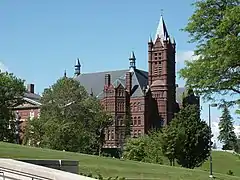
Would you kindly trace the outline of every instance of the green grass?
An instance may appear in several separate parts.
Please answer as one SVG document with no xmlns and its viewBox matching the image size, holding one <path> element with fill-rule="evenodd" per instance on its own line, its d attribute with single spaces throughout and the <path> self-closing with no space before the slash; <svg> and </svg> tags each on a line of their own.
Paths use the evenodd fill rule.
<svg viewBox="0 0 240 180">
<path fill-rule="evenodd" d="M 25 146 L 21 146 L 13 144 L 4 143 L 0 142 L 0 158 L 12 158 L 16 159 L 20 158 L 25 159 L 60 159 L 79 160 L 79 171 L 86 174 L 91 173 L 96 176 L 99 173 L 105 177 L 117 177 L 115 176 L 125 177 L 128 179 L 145 179 L 152 180 L 150 179 L 173 180 L 208 180 L 208 161 L 201 167 L 197 169 L 193 170 L 183 168 L 166 166 L 167 165 L 162 165 L 143 163 L 116 159 L 103 157 L 94 156 L 76 153 L 56 151 L 47 149 L 34 148 Z M 216 176 L 216 180 L 235 180 L 240 179 L 240 159 L 236 156 L 229 153 L 221 152 L 213 152 L 214 174 Z M 234 172 L 234 176 L 229 176 L 226 174 L 228 170 L 232 170 Z"/>
</svg>

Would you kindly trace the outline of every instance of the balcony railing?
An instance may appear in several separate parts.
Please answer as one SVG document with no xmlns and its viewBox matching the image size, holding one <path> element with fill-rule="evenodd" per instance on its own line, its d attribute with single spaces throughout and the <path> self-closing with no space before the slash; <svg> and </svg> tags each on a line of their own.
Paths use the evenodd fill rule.
<svg viewBox="0 0 240 180">
<path fill-rule="evenodd" d="M 23 180 L 21 179 L 28 180 L 53 180 L 53 179 L 40 176 L 24 172 L 20 171 L 7 168 L 3 167 L 0 167 L 0 179 L 5 180 Z"/>
</svg>

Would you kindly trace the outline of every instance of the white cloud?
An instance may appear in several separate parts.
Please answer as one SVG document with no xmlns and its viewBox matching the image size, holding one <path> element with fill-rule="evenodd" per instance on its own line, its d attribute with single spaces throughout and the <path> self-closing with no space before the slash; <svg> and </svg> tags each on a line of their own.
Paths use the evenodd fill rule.
<svg viewBox="0 0 240 180">
<path fill-rule="evenodd" d="M 8 71 L 7 67 L 1 62 L 0 63 L 0 70 L 3 72 Z"/>
<path fill-rule="evenodd" d="M 197 56 L 194 56 L 194 52 L 189 50 L 190 51 L 181 51 L 177 52 L 176 57 L 176 62 L 179 63 L 184 63 L 185 60 L 193 60 L 197 59 Z"/>
</svg>

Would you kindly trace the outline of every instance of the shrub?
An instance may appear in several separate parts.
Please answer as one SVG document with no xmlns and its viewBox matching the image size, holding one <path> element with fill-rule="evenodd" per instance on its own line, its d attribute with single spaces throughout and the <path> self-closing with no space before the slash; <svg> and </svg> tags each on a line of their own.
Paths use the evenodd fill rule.
<svg viewBox="0 0 240 180">
<path fill-rule="evenodd" d="M 230 170 L 226 173 L 229 175 L 233 175 L 234 174 L 233 171 Z"/>
</svg>

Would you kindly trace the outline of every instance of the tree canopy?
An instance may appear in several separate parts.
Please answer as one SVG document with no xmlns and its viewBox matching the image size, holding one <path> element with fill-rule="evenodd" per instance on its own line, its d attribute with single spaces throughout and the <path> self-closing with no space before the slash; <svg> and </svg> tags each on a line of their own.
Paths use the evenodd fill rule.
<svg viewBox="0 0 240 180">
<path fill-rule="evenodd" d="M 223 143 L 224 143 L 223 148 L 225 150 L 234 150 L 237 146 L 237 137 L 235 133 L 234 132 L 233 120 L 231 116 L 227 106 L 226 105 L 223 109 L 222 116 L 220 117 L 219 128 L 220 132 L 218 138 L 219 141 Z"/>
<path fill-rule="evenodd" d="M 201 0 L 194 3 L 195 10 L 193 14 L 189 19 L 187 26 L 183 30 L 189 33 L 191 39 L 190 42 L 196 44 L 195 54 L 199 59 L 192 61 L 186 61 L 186 67 L 180 70 L 180 76 L 186 79 L 186 84 L 194 89 L 199 94 L 208 99 L 212 99 L 216 98 L 215 94 L 225 95 L 230 93 L 231 95 L 235 94 L 240 95 L 240 0 Z M 238 97 L 232 101 L 235 103 L 240 99 Z"/>
<path fill-rule="evenodd" d="M 89 95 L 81 84 L 73 79 L 64 77 L 59 80 L 49 88 L 45 90 L 41 99 L 42 104 L 41 109 L 40 119 L 36 120 L 39 123 L 30 123 L 29 128 L 31 129 L 43 127 L 43 130 L 35 131 L 36 136 L 31 138 L 40 139 L 42 146 L 54 149 L 93 154 L 99 152 L 104 140 L 104 128 L 108 126 L 112 121 L 109 115 L 105 113 L 98 99 Z M 38 136 L 43 132 L 42 139 Z"/>
<path fill-rule="evenodd" d="M 141 136 L 137 138 L 128 138 L 127 141 L 124 146 L 124 150 L 123 157 L 130 160 L 140 161 L 145 162 L 162 164 L 163 162 L 162 155 L 162 150 L 160 145 L 161 139 L 161 133 L 160 131 L 158 132 L 152 132 L 148 135 Z"/>
<path fill-rule="evenodd" d="M 169 158 L 170 162 L 174 163 L 175 158 L 179 164 L 184 167 L 189 168 L 199 167 L 209 156 L 210 138 L 210 129 L 206 123 L 200 119 L 200 112 L 199 108 L 195 105 L 188 105 L 182 109 L 176 115 L 171 122 L 169 126 L 165 127 L 163 130 L 163 137 L 161 145 L 162 145 L 163 152 L 165 156 Z"/>
<path fill-rule="evenodd" d="M 15 124 L 9 120 L 13 120 L 14 116 L 13 112 L 13 108 L 17 106 L 23 102 L 23 96 L 26 89 L 25 90 L 24 82 L 23 80 L 18 78 L 11 73 L 3 72 L 0 71 L 0 141 L 5 141 L 12 142 L 14 137 L 13 136 L 14 134 Z M 10 126 L 12 128 L 9 128 L 9 124 Z"/>
</svg>

